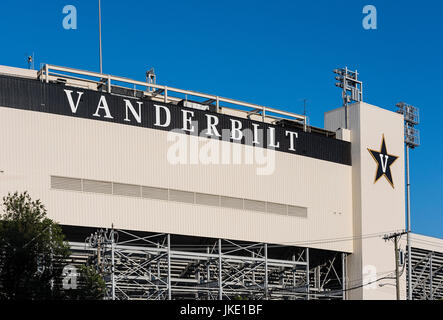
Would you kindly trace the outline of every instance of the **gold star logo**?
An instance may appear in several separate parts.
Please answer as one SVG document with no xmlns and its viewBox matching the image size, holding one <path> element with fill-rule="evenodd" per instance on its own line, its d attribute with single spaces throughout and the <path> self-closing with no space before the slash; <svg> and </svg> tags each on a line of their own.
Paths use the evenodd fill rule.
<svg viewBox="0 0 443 320">
<path fill-rule="evenodd" d="M 394 184 L 391 171 L 391 165 L 400 157 L 389 154 L 387 151 L 384 134 L 383 134 L 381 146 L 379 151 L 368 149 L 369 152 L 377 164 L 377 168 L 374 182 L 375 184 L 383 175 L 394 189 Z"/>
</svg>

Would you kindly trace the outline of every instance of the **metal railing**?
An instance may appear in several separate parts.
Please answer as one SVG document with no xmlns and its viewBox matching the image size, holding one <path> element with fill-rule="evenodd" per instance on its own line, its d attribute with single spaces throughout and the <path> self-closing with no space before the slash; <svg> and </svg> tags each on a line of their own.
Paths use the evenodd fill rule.
<svg viewBox="0 0 443 320">
<path fill-rule="evenodd" d="M 134 80 L 127 78 L 94 72 L 46 64 L 37 72 L 37 78 L 48 83 L 52 77 L 56 79 L 69 79 L 94 83 L 100 86 L 106 85 L 108 93 L 112 93 L 112 87 L 122 87 L 112 83 L 118 82 L 132 85 L 134 88 L 127 87 L 133 91 L 136 85 L 146 88 L 145 95 L 157 98 L 161 98 L 166 103 L 183 100 L 182 98 L 174 97 L 174 94 L 180 94 L 188 96 L 193 96 L 203 98 L 215 104 L 217 111 L 223 108 L 233 109 L 247 113 L 247 115 L 256 114 L 260 114 L 264 122 L 267 117 L 273 119 L 281 119 L 281 117 L 301 123 L 305 131 L 307 127 L 307 117 L 303 115 L 268 107 L 242 101 L 194 91 L 175 88 L 162 85 Z M 220 105 L 224 102 L 235 106 L 252 109 L 253 110 L 246 111 L 240 108 L 234 108 Z"/>
</svg>

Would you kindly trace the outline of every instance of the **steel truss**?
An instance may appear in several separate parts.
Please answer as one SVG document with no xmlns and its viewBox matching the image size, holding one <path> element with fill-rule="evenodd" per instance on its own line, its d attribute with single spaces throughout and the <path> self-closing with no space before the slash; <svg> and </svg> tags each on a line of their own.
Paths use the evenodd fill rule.
<svg viewBox="0 0 443 320">
<path fill-rule="evenodd" d="M 439 300 L 443 299 L 443 253 L 420 249 L 411 247 L 412 253 L 412 296 L 413 300 Z"/>
<path fill-rule="evenodd" d="M 283 299 L 287 300 L 306 299 L 344 299 L 345 271 L 343 265 L 345 254 L 335 253 L 323 257 L 317 253 L 311 253 L 309 248 L 276 246 L 264 243 L 239 242 L 223 239 L 193 238 L 203 239 L 203 243 L 183 242 L 176 236 L 162 233 L 158 234 L 140 235 L 123 230 L 106 230 L 100 230 L 88 237 L 86 243 L 71 242 L 71 248 L 77 255 L 81 252 L 88 252 L 90 262 L 96 265 L 99 271 L 103 273 L 107 286 L 107 299 L 155 300 L 182 299 L 214 300 L 219 299 Z M 280 255 L 282 248 L 286 251 L 283 260 Z M 310 263 L 310 257 L 316 261 Z"/>
</svg>

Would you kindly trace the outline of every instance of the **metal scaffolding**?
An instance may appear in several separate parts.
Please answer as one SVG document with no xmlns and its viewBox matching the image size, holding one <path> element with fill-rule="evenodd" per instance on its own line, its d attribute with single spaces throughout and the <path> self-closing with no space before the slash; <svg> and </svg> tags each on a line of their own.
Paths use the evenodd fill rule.
<svg viewBox="0 0 443 320">
<path fill-rule="evenodd" d="M 420 249 L 412 247 L 411 249 L 412 253 L 411 259 L 412 265 L 412 300 L 439 300 L 443 299 L 443 253 Z"/>
<path fill-rule="evenodd" d="M 228 299 L 281 299 L 287 300 L 306 299 L 344 299 L 345 285 L 345 254 L 328 251 L 324 256 L 321 250 L 257 243 L 233 241 L 225 239 L 214 239 L 180 236 L 161 233 L 142 235 L 127 231 L 110 229 L 97 231 L 87 238 L 86 243 L 71 242 L 72 253 L 76 255 L 87 254 L 90 260 L 104 276 L 107 286 L 106 299 L 155 300 L 180 299 L 214 300 Z"/>
</svg>

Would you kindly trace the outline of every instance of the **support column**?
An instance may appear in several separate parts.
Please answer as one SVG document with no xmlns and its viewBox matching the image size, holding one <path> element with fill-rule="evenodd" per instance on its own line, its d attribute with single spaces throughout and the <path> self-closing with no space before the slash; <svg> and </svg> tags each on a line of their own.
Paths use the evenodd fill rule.
<svg viewBox="0 0 443 320">
<path fill-rule="evenodd" d="M 309 263 L 309 248 L 306 248 L 306 276 L 307 296 L 307 300 L 310 300 L 310 277 L 309 270 L 310 272 Z"/>
<path fill-rule="evenodd" d="M 344 253 L 342 253 L 342 299 L 345 300 L 346 300 L 346 254 Z"/>
<path fill-rule="evenodd" d="M 430 261 L 430 300 L 434 300 L 433 293 L 433 252 L 431 252 Z"/>
<path fill-rule="evenodd" d="M 218 243 L 219 261 L 219 273 L 218 277 L 219 287 L 219 300 L 222 300 L 223 293 L 222 282 L 222 258 L 221 243 L 221 239 L 218 239 Z"/>
<path fill-rule="evenodd" d="M 269 297 L 268 292 L 268 260 L 267 249 L 267 245 L 265 242 L 264 247 L 265 265 L 265 272 L 264 285 L 265 297 L 266 301 Z"/>
<path fill-rule="evenodd" d="M 172 298 L 171 285 L 171 255 L 170 238 L 170 234 L 167 234 L 167 280 L 168 296 L 168 300 L 171 300 Z"/>
<path fill-rule="evenodd" d="M 114 300 L 116 299 L 115 292 L 116 285 L 115 280 L 115 252 L 114 229 L 112 225 L 111 238 L 111 279 L 112 285 L 111 283 L 112 296 L 112 300 Z"/>
<path fill-rule="evenodd" d="M 295 254 L 292 255 L 292 260 L 294 263 L 292 273 L 292 282 L 293 290 L 291 291 L 295 292 L 296 282 L 296 271 L 295 258 Z M 293 297 L 293 300 L 295 300 L 295 297 Z"/>
<path fill-rule="evenodd" d="M 206 284 L 209 289 L 210 277 L 210 266 L 211 260 L 212 259 L 208 258 L 207 263 L 207 273 Z M 207 294 L 208 301 L 211 297 L 212 299 L 210 292 L 209 294 L 209 290 L 208 291 L 208 296 Z M 210 250 L 208 246 L 206 251 L 208 255 L 210 254 Z"/>
<path fill-rule="evenodd" d="M 252 280 L 254 283 L 255 285 L 256 280 L 255 273 L 254 269 L 252 272 Z M 255 253 L 253 250 L 252 254 L 252 258 L 255 258 Z"/>
</svg>

